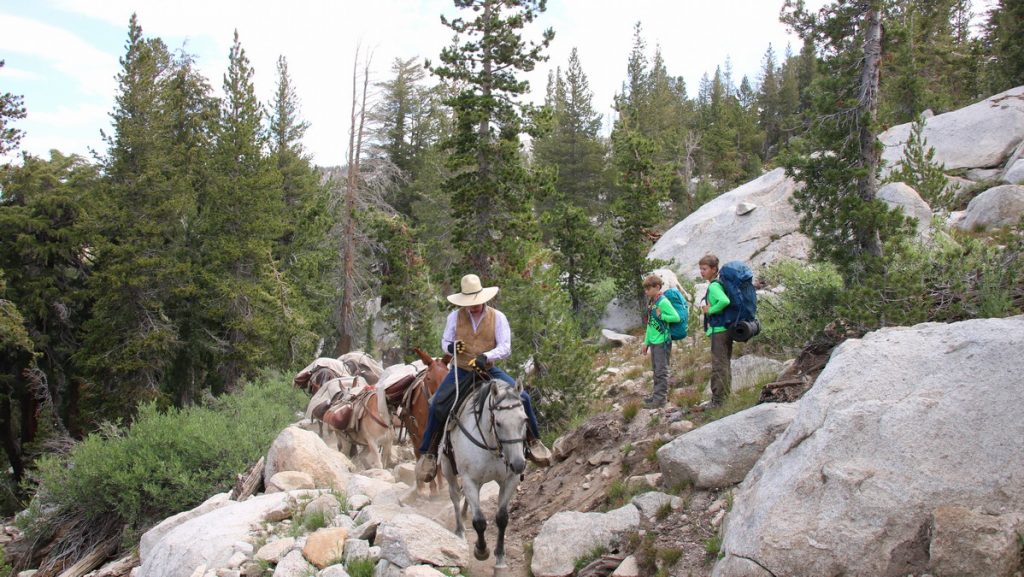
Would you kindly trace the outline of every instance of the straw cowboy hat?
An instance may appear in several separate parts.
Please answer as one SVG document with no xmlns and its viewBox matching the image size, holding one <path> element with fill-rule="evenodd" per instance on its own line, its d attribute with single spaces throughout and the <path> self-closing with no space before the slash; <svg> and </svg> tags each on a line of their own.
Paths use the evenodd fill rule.
<svg viewBox="0 0 1024 577">
<path fill-rule="evenodd" d="M 483 288 L 480 280 L 478 276 L 474 274 L 467 274 L 461 278 L 461 292 L 447 296 L 448 301 L 457 306 L 464 307 L 472 306 L 486 303 L 494 297 L 499 291 L 499 287 L 489 287 Z"/>
</svg>

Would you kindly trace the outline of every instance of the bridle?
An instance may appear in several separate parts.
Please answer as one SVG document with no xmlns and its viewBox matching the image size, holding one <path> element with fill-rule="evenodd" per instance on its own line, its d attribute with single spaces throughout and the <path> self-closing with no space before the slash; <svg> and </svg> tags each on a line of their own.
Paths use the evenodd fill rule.
<svg viewBox="0 0 1024 577">
<path fill-rule="evenodd" d="M 512 395 L 505 394 L 504 396 L 513 398 L 502 404 L 488 391 L 488 398 L 487 408 L 489 415 L 491 436 L 496 440 L 493 447 L 488 445 L 482 434 L 480 439 L 475 438 L 472 433 L 463 426 L 461 420 L 457 420 L 457 425 L 464 435 L 475 445 L 480 448 L 493 453 L 502 460 L 508 470 L 511 467 L 504 448 L 507 445 L 526 443 L 525 424 L 523 437 L 511 439 L 502 439 L 498 434 L 496 426 L 497 419 L 495 413 L 523 408 L 521 398 L 512 391 Z M 483 411 L 474 411 L 477 428 L 481 433 L 485 430 L 481 425 Z M 511 385 L 503 387 L 506 393 L 512 389 Z"/>
</svg>

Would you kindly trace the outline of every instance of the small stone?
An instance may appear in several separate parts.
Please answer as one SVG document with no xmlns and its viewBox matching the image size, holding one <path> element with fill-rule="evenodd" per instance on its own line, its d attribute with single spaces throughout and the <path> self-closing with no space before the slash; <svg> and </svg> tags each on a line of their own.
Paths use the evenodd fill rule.
<svg viewBox="0 0 1024 577">
<path fill-rule="evenodd" d="M 710 505 L 708 509 L 708 513 L 713 514 L 717 513 L 724 507 L 725 503 L 724 499 L 718 499 Z"/>
<path fill-rule="evenodd" d="M 348 503 L 350 511 L 356 511 L 360 510 L 365 507 L 371 503 L 371 501 L 369 497 L 365 495 L 356 495 L 348 498 Z"/>
<path fill-rule="evenodd" d="M 346 564 L 351 563 L 354 559 L 369 558 L 370 556 L 370 546 L 369 541 L 361 539 L 348 539 L 345 543 L 345 560 Z"/>
<path fill-rule="evenodd" d="M 216 573 L 217 577 L 241 577 L 241 572 L 237 569 L 231 569 L 223 568 L 217 570 Z"/>
<path fill-rule="evenodd" d="M 242 541 L 238 541 L 233 544 L 233 548 L 237 551 L 241 552 L 249 556 L 253 555 L 254 550 L 254 546 L 250 543 Z"/>
<path fill-rule="evenodd" d="M 290 537 L 270 542 L 262 547 L 256 553 L 254 558 L 258 561 L 263 561 L 277 563 L 286 553 L 292 549 L 295 544 L 295 539 Z"/>
<path fill-rule="evenodd" d="M 231 569 L 236 569 L 238 568 L 249 559 L 249 556 L 237 550 L 235 553 L 231 555 L 227 563 L 227 567 Z"/>
<path fill-rule="evenodd" d="M 711 522 L 712 526 L 716 527 L 720 526 L 726 514 L 726 510 L 720 510 L 714 517 Z"/>
<path fill-rule="evenodd" d="M 587 490 L 588 490 L 591 488 L 591 484 L 588 482 L 586 482 L 582 484 L 582 489 Z"/>
<path fill-rule="evenodd" d="M 630 555 L 624 559 L 612 574 L 612 577 L 639 577 L 640 573 L 638 563 L 634 555 Z"/>
</svg>

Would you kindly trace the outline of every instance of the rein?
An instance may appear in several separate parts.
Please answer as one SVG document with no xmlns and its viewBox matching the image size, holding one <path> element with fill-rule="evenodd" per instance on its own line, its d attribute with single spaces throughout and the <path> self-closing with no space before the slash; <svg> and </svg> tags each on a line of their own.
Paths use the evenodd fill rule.
<svg viewBox="0 0 1024 577">
<path fill-rule="evenodd" d="M 461 420 L 457 420 L 457 425 L 464 435 L 476 446 L 486 451 L 491 452 L 502 459 L 508 469 L 510 465 L 503 449 L 503 445 L 525 443 L 526 439 L 525 435 L 516 439 L 503 439 L 499 437 L 496 428 L 495 412 L 510 410 L 523 407 L 521 401 L 517 401 L 502 405 L 496 404 L 494 397 L 488 391 L 488 409 L 490 416 L 490 431 L 496 442 L 494 447 L 488 446 L 487 442 L 482 433 L 484 429 L 481 425 L 482 411 L 474 411 L 477 429 L 481 434 L 479 440 L 462 424 Z"/>
</svg>

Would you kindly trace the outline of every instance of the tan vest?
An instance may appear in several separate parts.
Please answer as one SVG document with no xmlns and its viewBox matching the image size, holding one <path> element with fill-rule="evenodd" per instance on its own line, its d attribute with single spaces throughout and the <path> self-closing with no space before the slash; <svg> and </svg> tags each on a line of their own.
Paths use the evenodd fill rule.
<svg viewBox="0 0 1024 577">
<path fill-rule="evenodd" d="M 485 307 L 484 315 L 474 334 L 472 322 L 467 308 L 460 308 L 458 312 L 455 333 L 455 338 L 464 342 L 466 346 L 466 351 L 458 355 L 458 367 L 465 369 L 471 369 L 468 363 L 478 355 L 492 350 L 497 347 L 495 312 L 491 307 Z M 488 368 L 494 364 L 488 363 Z"/>
</svg>

